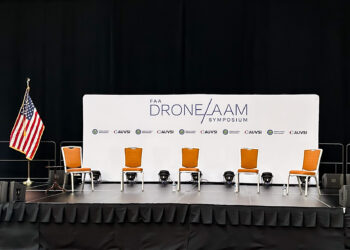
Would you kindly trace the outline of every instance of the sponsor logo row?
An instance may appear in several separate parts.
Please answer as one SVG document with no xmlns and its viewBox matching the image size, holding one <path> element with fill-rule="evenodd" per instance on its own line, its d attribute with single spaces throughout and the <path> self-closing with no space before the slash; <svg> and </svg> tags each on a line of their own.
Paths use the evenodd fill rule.
<svg viewBox="0 0 350 250">
<path fill-rule="evenodd" d="M 93 135 L 102 134 L 107 134 L 111 133 L 116 135 L 131 134 L 135 133 L 136 135 L 147 134 L 178 134 L 182 135 L 187 134 L 202 134 L 207 135 L 214 134 L 233 135 L 243 134 L 246 135 L 261 135 L 266 134 L 270 136 L 275 135 L 282 135 L 286 134 L 293 135 L 307 135 L 309 131 L 305 130 L 275 130 L 269 129 L 265 131 L 263 130 L 233 130 L 223 129 L 222 131 L 218 130 L 189 130 L 181 129 L 177 131 L 175 130 L 164 129 L 154 130 L 143 130 L 139 129 L 133 130 L 124 129 L 108 130 L 93 129 L 92 132 Z"/>
</svg>

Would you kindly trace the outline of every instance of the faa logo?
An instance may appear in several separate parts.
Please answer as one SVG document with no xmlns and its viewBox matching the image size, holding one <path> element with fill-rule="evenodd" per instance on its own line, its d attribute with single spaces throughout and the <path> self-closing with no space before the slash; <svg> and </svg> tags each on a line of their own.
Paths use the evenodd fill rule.
<svg viewBox="0 0 350 250">
<path fill-rule="evenodd" d="M 227 135 L 228 134 L 228 130 L 226 129 L 224 129 L 223 132 L 224 135 Z"/>
<path fill-rule="evenodd" d="M 139 129 L 138 129 L 134 132 L 138 135 L 142 134 L 141 133 L 141 130 Z"/>
<path fill-rule="evenodd" d="M 269 129 L 268 131 L 267 129 L 267 134 L 270 135 L 274 134 L 273 133 L 273 130 Z"/>
<path fill-rule="evenodd" d="M 184 129 L 180 129 L 179 132 L 180 135 L 183 135 L 185 133 Z"/>
<path fill-rule="evenodd" d="M 98 130 L 97 129 L 93 129 L 92 132 L 93 135 L 97 135 L 98 134 Z"/>
</svg>

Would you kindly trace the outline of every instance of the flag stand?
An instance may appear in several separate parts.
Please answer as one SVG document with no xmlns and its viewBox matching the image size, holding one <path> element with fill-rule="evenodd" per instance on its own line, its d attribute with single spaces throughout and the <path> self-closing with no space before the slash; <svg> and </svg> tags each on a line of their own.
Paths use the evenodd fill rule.
<svg viewBox="0 0 350 250">
<path fill-rule="evenodd" d="M 30 175 L 30 162 L 28 159 L 27 164 L 27 172 L 28 172 L 27 176 L 28 176 L 26 181 L 23 182 L 24 185 L 29 186 L 34 182 L 32 180 L 31 182 Z M 26 91 L 28 92 L 30 88 L 29 84 L 30 80 L 30 78 L 27 78 L 27 87 Z"/>
<path fill-rule="evenodd" d="M 30 162 L 28 159 L 27 164 L 28 176 L 26 181 L 23 182 L 24 185 L 29 186 L 34 182 L 32 180 L 31 182 L 30 175 Z"/>
<path fill-rule="evenodd" d="M 32 100 L 29 95 L 30 88 L 29 84 L 30 82 L 30 78 L 27 78 L 27 87 L 23 99 L 22 104 L 17 116 L 15 124 L 11 132 L 10 139 L 9 147 L 22 153 L 26 155 L 27 163 L 27 172 L 28 170 L 27 180 L 22 183 L 28 186 L 33 185 L 33 181 L 30 178 L 30 162 L 34 157 L 39 145 L 45 127 L 34 105 Z"/>
</svg>

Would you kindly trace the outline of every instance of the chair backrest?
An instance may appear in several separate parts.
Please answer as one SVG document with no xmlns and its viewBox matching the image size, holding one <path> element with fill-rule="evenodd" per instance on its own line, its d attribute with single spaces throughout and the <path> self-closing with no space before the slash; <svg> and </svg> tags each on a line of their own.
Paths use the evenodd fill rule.
<svg viewBox="0 0 350 250">
<path fill-rule="evenodd" d="M 242 168 L 251 169 L 257 168 L 258 150 L 259 149 L 254 149 L 242 148 L 241 151 L 241 166 Z"/>
<path fill-rule="evenodd" d="M 82 165 L 82 150 L 80 146 L 63 146 L 65 147 L 61 147 L 64 163 L 65 169 L 68 168 L 80 168 Z"/>
<path fill-rule="evenodd" d="M 198 148 L 182 148 L 182 166 L 188 168 L 194 168 L 198 166 L 198 162 L 199 150 Z"/>
<path fill-rule="evenodd" d="M 322 149 L 307 149 L 309 150 L 304 150 L 304 154 L 303 165 L 302 169 L 308 171 L 314 171 L 318 170 L 319 165 L 322 154 Z"/>
<path fill-rule="evenodd" d="M 139 167 L 141 166 L 142 152 L 142 148 L 130 147 L 129 148 L 125 148 L 125 166 L 127 167 L 136 168 L 134 167 Z"/>
</svg>

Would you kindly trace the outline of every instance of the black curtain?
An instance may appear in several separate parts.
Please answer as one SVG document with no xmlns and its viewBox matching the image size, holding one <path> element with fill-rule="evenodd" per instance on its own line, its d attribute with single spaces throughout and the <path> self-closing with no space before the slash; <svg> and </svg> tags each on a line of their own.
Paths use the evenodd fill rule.
<svg viewBox="0 0 350 250">
<path fill-rule="evenodd" d="M 7 140 L 19 109 L 25 88 L 25 79 L 28 75 L 32 79 L 31 96 L 46 125 L 43 140 L 82 140 L 82 98 L 84 94 L 162 94 L 179 93 L 262 94 L 293 94 L 314 93 L 320 95 L 320 141 L 349 143 L 350 139 L 348 110 L 350 106 L 350 1 L 344 0 L 183 0 L 84 0 L 79 1 L 59 0 L 34 0 L 20 1 L 0 1 L 0 101 L 1 107 L 0 140 Z"/>
<path fill-rule="evenodd" d="M 344 216 L 342 208 L 316 208 L 240 206 L 169 204 L 79 204 L 27 203 L 5 203 L 0 205 L 0 249 L 7 249 L 272 249 L 277 250 L 284 249 L 341 250 L 349 247 L 348 222 L 348 213 Z"/>
</svg>

